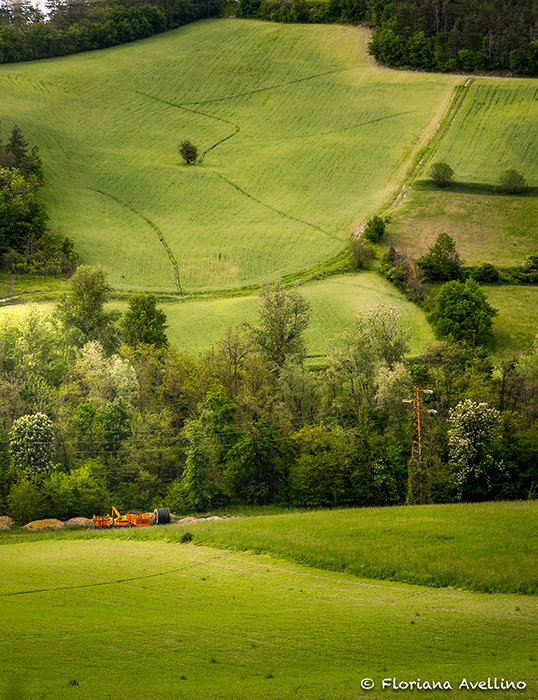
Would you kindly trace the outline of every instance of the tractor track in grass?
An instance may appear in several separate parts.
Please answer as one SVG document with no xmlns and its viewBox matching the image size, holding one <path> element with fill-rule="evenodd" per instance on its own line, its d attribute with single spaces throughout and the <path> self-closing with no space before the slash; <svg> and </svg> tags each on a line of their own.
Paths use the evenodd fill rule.
<svg viewBox="0 0 538 700">
<path fill-rule="evenodd" d="M 353 69 L 347 68 L 341 68 L 322 72 L 308 76 L 281 83 L 263 88 L 259 88 L 218 98 L 188 102 L 183 103 L 187 105 L 201 105 L 221 102 L 270 91 L 283 87 L 315 79 L 316 78 Z"/>
<path fill-rule="evenodd" d="M 168 256 L 173 267 L 175 280 L 179 293 L 183 295 L 183 292 L 180 279 L 179 266 L 171 249 L 166 241 L 162 232 L 155 223 L 145 216 L 139 211 L 130 205 L 111 194 L 95 188 L 88 188 L 91 190 L 111 199 L 143 219 L 156 233 Z"/>
<path fill-rule="evenodd" d="M 216 142 L 200 154 L 199 162 L 202 163 L 206 154 L 224 142 L 234 137 L 240 130 L 240 126 L 223 118 L 213 115 L 179 104 L 170 102 L 144 92 L 138 91 L 136 93 L 171 107 L 179 109 L 227 124 L 234 127 L 234 131 Z"/>
<path fill-rule="evenodd" d="M 11 597 L 30 594 L 76 590 L 101 586 L 120 584 L 160 577 L 210 564 L 217 560 L 231 556 L 233 552 L 224 553 L 206 560 L 169 570 L 120 579 L 67 586 L 62 586 L 51 588 L 36 589 L 6 593 L 0 593 L 0 597 Z"/>
<path fill-rule="evenodd" d="M 341 241 L 338 237 L 324 230 L 316 225 L 293 216 L 274 207 L 258 199 L 244 190 L 238 185 L 224 176 L 216 170 L 209 169 L 209 172 L 212 172 L 243 195 L 259 204 L 283 217 L 305 225 L 333 239 Z"/>
</svg>

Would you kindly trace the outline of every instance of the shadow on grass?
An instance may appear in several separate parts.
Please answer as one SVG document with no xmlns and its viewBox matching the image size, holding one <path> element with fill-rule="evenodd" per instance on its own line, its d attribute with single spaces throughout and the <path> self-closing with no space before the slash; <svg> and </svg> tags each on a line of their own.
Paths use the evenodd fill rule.
<svg viewBox="0 0 538 700">
<path fill-rule="evenodd" d="M 488 195 L 486 196 L 496 195 L 506 197 L 511 197 L 532 198 L 538 196 L 538 187 L 528 187 L 522 192 L 518 194 L 509 194 L 503 191 L 500 186 L 483 183 L 454 182 L 442 188 L 438 187 L 430 180 L 417 180 L 413 185 L 415 189 L 425 191 L 439 191 L 475 195 Z"/>
</svg>

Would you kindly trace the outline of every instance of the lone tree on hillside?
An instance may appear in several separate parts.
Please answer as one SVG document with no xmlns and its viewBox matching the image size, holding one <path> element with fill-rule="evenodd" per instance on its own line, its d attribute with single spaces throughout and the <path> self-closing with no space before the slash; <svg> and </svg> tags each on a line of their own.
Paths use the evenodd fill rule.
<svg viewBox="0 0 538 700">
<path fill-rule="evenodd" d="M 180 154 L 187 164 L 191 164 L 196 162 L 198 154 L 198 150 L 196 146 L 189 141 L 185 140 L 181 142 L 178 148 Z"/>
<path fill-rule="evenodd" d="M 524 178 L 520 173 L 513 169 L 508 169 L 502 174 L 500 179 L 501 189 L 508 194 L 518 194 L 522 192 L 526 189 L 526 182 Z"/>
<path fill-rule="evenodd" d="M 373 243 L 377 243 L 383 235 L 385 231 L 385 220 L 375 214 L 371 219 L 368 220 L 366 226 L 364 230 L 364 237 Z"/>
<path fill-rule="evenodd" d="M 433 164 L 430 171 L 431 177 L 434 183 L 439 187 L 446 187 L 453 181 L 454 173 L 451 167 L 446 163 L 442 162 L 438 162 Z"/>
</svg>

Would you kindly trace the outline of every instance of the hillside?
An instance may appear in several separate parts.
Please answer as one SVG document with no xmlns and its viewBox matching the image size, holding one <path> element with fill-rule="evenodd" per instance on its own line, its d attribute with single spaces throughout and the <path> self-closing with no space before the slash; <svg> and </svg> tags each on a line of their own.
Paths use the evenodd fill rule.
<svg viewBox="0 0 538 700">
<path fill-rule="evenodd" d="M 344 27 L 281 25 L 239 20 L 211 20 L 126 46 L 66 58 L 0 68 L 4 123 L 19 122 L 31 142 L 39 144 L 47 175 L 46 197 L 53 223 L 70 232 L 85 263 L 102 263 L 109 271 L 112 284 L 119 289 L 177 291 L 175 267 L 184 290 L 218 288 L 257 283 L 307 268 L 340 252 L 352 230 L 379 207 L 395 186 L 410 156 L 441 115 L 460 77 L 393 72 L 377 68 L 366 56 L 367 31 Z M 192 167 L 183 166 L 176 147 L 185 137 L 194 142 L 203 154 L 203 163 Z"/>
</svg>

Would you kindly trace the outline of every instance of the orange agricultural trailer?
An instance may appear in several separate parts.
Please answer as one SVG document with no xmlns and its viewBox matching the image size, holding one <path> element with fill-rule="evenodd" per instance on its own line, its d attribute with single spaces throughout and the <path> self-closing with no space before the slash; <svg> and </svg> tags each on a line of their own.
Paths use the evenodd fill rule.
<svg viewBox="0 0 538 700">
<path fill-rule="evenodd" d="M 144 513 L 140 512 L 134 513 L 127 512 L 126 515 L 121 515 L 117 509 L 113 506 L 112 509 L 112 516 L 108 515 L 100 516 L 93 515 L 93 523 L 96 528 L 123 527 L 132 527 L 130 526 L 142 527 L 150 525 L 154 516 L 154 513 Z"/>
</svg>

